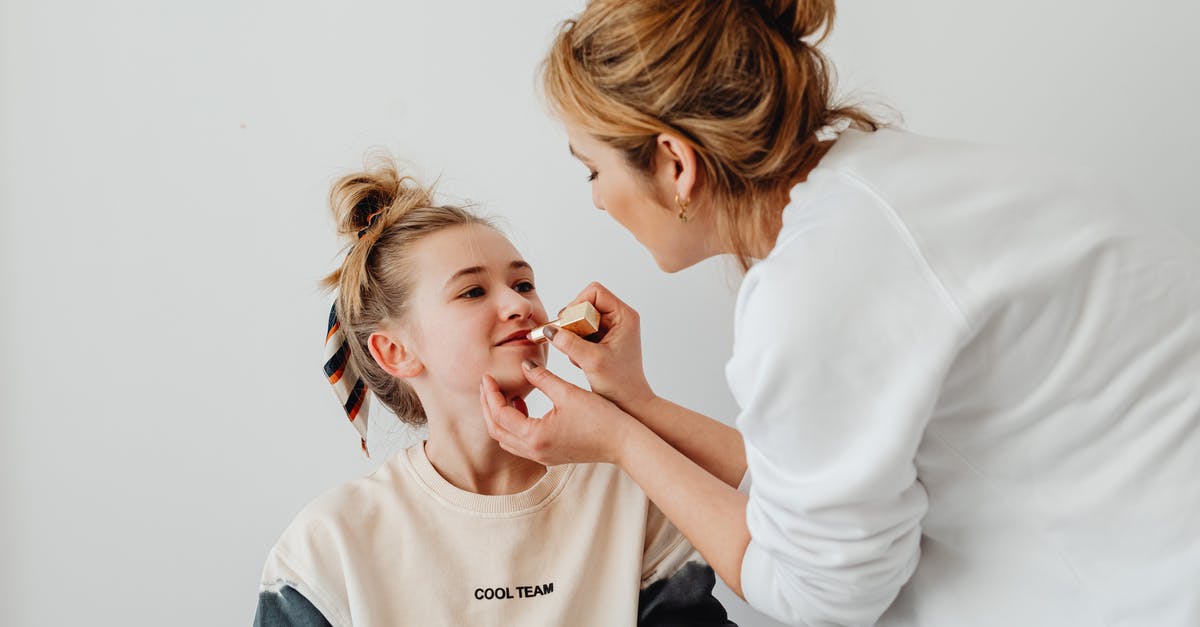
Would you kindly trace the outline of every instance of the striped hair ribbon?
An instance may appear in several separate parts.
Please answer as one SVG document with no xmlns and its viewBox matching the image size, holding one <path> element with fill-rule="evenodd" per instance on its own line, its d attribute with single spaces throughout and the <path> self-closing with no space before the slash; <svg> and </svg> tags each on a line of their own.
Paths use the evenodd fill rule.
<svg viewBox="0 0 1200 627">
<path fill-rule="evenodd" d="M 325 357 L 324 372 L 347 416 L 360 434 L 362 452 L 369 457 L 367 446 L 368 390 L 363 380 L 350 363 L 348 338 L 337 317 L 336 304 L 331 307 L 328 323 L 327 336 L 325 342 Z"/>
<path fill-rule="evenodd" d="M 349 339 L 338 319 L 335 302 L 330 308 L 324 352 L 325 361 L 324 373 L 346 415 L 359 433 L 363 453 L 370 458 L 367 446 L 367 435 L 369 400 L 369 391 L 362 377 L 357 373 L 349 359 Z M 383 206 L 367 216 L 364 227 L 357 232 L 357 239 L 361 239 L 376 223 L 381 215 L 389 207 Z"/>
</svg>

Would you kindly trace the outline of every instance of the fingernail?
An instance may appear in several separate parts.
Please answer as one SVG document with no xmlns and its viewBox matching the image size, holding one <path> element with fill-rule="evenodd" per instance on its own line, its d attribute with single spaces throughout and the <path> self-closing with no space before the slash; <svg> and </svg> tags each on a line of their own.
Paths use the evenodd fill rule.
<svg viewBox="0 0 1200 627">
<path fill-rule="evenodd" d="M 532 370 L 537 367 L 537 364 L 531 360 L 527 359 L 523 361 L 523 367 L 527 370 Z"/>
<path fill-rule="evenodd" d="M 549 325 L 544 329 L 543 333 L 548 340 L 553 340 L 555 335 L 557 334 L 558 330 L 555 326 Z"/>
</svg>

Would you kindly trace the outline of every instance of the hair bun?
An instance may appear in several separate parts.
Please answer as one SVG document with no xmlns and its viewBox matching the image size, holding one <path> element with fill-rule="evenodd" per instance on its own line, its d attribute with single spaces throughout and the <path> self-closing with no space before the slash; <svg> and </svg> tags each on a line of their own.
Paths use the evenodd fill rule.
<svg viewBox="0 0 1200 627">
<path fill-rule="evenodd" d="M 757 0 L 757 4 L 768 22 L 777 30 L 792 40 L 798 41 L 820 33 L 819 42 L 827 36 L 835 16 L 835 0 Z"/>
<path fill-rule="evenodd" d="M 362 171 L 346 175 L 334 183 L 330 192 L 329 203 L 337 224 L 338 233 L 356 239 L 381 221 L 378 230 L 382 230 L 412 208 L 432 205 L 432 192 L 407 176 L 402 175 L 395 160 L 386 154 L 369 157 Z"/>
</svg>

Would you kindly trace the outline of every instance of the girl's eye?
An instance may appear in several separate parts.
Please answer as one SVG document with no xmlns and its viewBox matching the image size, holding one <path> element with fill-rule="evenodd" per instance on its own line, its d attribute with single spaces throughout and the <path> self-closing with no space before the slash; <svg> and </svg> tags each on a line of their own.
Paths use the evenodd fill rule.
<svg viewBox="0 0 1200 627">
<path fill-rule="evenodd" d="M 474 287 L 460 295 L 461 298 L 478 298 L 483 296 L 485 292 L 482 287 Z"/>
<path fill-rule="evenodd" d="M 517 291 L 521 293 L 533 292 L 535 288 L 533 283 L 529 281 L 521 281 L 513 288 Z"/>
<path fill-rule="evenodd" d="M 589 175 L 587 177 L 587 182 L 591 182 L 595 181 L 598 176 L 598 172 L 596 171 L 590 171 Z"/>
</svg>

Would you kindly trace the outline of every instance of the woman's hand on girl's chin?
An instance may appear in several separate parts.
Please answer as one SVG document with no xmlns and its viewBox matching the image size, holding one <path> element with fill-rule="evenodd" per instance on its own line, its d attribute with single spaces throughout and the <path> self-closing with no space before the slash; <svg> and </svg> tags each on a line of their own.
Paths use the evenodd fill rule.
<svg viewBox="0 0 1200 627">
<path fill-rule="evenodd" d="M 551 340 L 555 348 L 566 354 L 573 364 L 582 369 L 593 391 L 611 401 L 626 411 L 652 400 L 655 396 L 644 374 L 641 350 L 639 314 L 599 283 L 592 282 L 571 303 L 591 302 L 601 316 L 601 329 L 595 334 L 601 337 L 595 342 L 588 341 L 566 330 L 557 329 Z"/>
<path fill-rule="evenodd" d="M 540 366 L 533 364 L 525 373 L 531 384 L 542 391 L 553 404 L 552 410 L 540 419 L 530 418 L 510 405 L 492 378 L 485 375 L 480 390 L 481 405 L 489 433 L 505 450 L 545 465 L 594 462 L 619 463 L 624 433 L 635 419 L 598 394 L 584 390 L 561 379 Z"/>
</svg>

